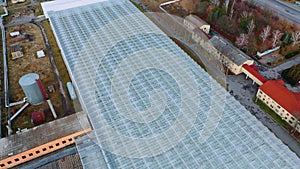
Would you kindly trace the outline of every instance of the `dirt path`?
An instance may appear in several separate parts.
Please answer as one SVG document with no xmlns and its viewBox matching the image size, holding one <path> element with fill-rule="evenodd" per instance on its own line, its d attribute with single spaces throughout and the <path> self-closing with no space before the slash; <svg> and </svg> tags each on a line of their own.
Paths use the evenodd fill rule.
<svg viewBox="0 0 300 169">
<path fill-rule="evenodd" d="M 72 109 L 68 100 L 67 97 L 66 93 L 64 89 L 63 84 L 61 80 L 60 75 L 58 70 L 54 59 L 52 50 L 47 37 L 46 32 L 42 24 L 38 22 L 33 23 L 35 24 L 41 29 L 44 39 L 49 56 L 50 62 L 52 66 L 53 71 L 55 75 L 56 80 L 59 88 L 62 99 L 62 103 L 63 113 L 64 111 L 63 116 L 66 116 L 72 114 Z"/>
</svg>

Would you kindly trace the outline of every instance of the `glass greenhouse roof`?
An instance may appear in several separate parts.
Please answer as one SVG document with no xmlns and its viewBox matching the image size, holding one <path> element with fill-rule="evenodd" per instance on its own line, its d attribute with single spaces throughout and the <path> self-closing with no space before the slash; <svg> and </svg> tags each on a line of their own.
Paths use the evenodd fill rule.
<svg viewBox="0 0 300 169">
<path fill-rule="evenodd" d="M 96 3 L 55 11 L 46 11 L 53 29 L 74 85 L 77 91 L 83 107 L 87 113 L 94 129 L 93 133 L 77 141 L 79 153 L 84 167 L 89 168 L 197 168 L 249 168 L 297 168 L 300 164 L 299 158 L 241 105 L 222 87 L 201 68 L 166 35 L 132 4 L 126 0 L 100 0 Z M 45 2 L 42 8 L 48 8 Z M 73 0 L 77 2 L 81 0 Z"/>
</svg>

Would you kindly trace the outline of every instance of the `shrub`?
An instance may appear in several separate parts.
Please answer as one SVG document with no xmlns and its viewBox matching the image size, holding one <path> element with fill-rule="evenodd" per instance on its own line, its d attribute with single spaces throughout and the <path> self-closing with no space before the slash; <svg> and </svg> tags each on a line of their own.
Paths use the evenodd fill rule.
<svg viewBox="0 0 300 169">
<path fill-rule="evenodd" d="M 286 55 L 285 56 L 286 59 L 289 59 L 295 56 L 300 53 L 300 50 L 298 50 L 293 52 L 292 52 Z"/>
</svg>

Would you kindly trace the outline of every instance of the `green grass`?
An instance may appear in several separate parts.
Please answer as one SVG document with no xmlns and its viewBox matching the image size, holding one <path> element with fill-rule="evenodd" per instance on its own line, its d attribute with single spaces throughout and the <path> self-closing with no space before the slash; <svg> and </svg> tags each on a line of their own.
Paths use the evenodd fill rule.
<svg viewBox="0 0 300 169">
<path fill-rule="evenodd" d="M 285 128 L 286 128 L 288 124 L 283 120 L 282 120 L 280 116 L 275 113 L 272 109 L 267 106 L 264 102 L 257 98 L 254 99 L 254 100 L 257 105 L 264 111 L 270 115 L 276 122 Z M 258 101 L 255 101 L 256 100 Z"/>
<path fill-rule="evenodd" d="M 53 54 L 56 65 L 59 71 L 60 77 L 63 84 L 64 88 L 65 91 L 68 92 L 67 88 L 66 87 L 66 83 L 71 81 L 71 80 L 69 76 L 68 71 L 65 64 L 61 54 L 61 52 L 59 48 L 56 40 L 52 31 L 49 21 L 44 21 L 40 23 L 42 23 L 44 27 L 50 44 Z M 73 103 L 69 97 L 68 96 L 69 100 L 69 104 L 70 103 L 72 107 L 74 107 Z M 65 93 L 67 94 L 69 93 Z"/>
<path fill-rule="evenodd" d="M 139 5 L 134 2 L 130 0 L 131 3 L 138 8 L 141 12 L 146 13 L 146 10 Z"/>
</svg>

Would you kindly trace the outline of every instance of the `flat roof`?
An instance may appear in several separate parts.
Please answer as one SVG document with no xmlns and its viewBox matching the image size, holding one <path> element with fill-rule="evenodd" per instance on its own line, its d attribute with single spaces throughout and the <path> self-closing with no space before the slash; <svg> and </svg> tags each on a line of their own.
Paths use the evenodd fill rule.
<svg viewBox="0 0 300 169">
<path fill-rule="evenodd" d="M 187 16 L 186 15 L 185 19 L 190 22 L 196 26 L 200 27 L 204 25 L 210 25 L 208 23 L 197 16 L 192 14 L 191 14 Z"/>
<path fill-rule="evenodd" d="M 48 13 L 53 30 L 63 54 L 63 57 L 83 108 L 87 113 L 94 129 L 92 135 L 78 144 L 78 149 L 84 168 L 197 168 L 201 167 L 206 168 L 297 168 L 300 164 L 299 158 L 272 133 L 202 69 L 166 35 L 132 4 L 128 0 L 108 1 Z"/>
<path fill-rule="evenodd" d="M 247 60 L 254 60 L 251 58 L 239 49 L 236 47 L 230 42 L 224 38 L 220 36 L 215 35 L 209 40 L 213 45 L 216 49 L 217 49 L 224 55 L 230 59 L 232 61 L 238 65 L 242 66 Z"/>
</svg>

